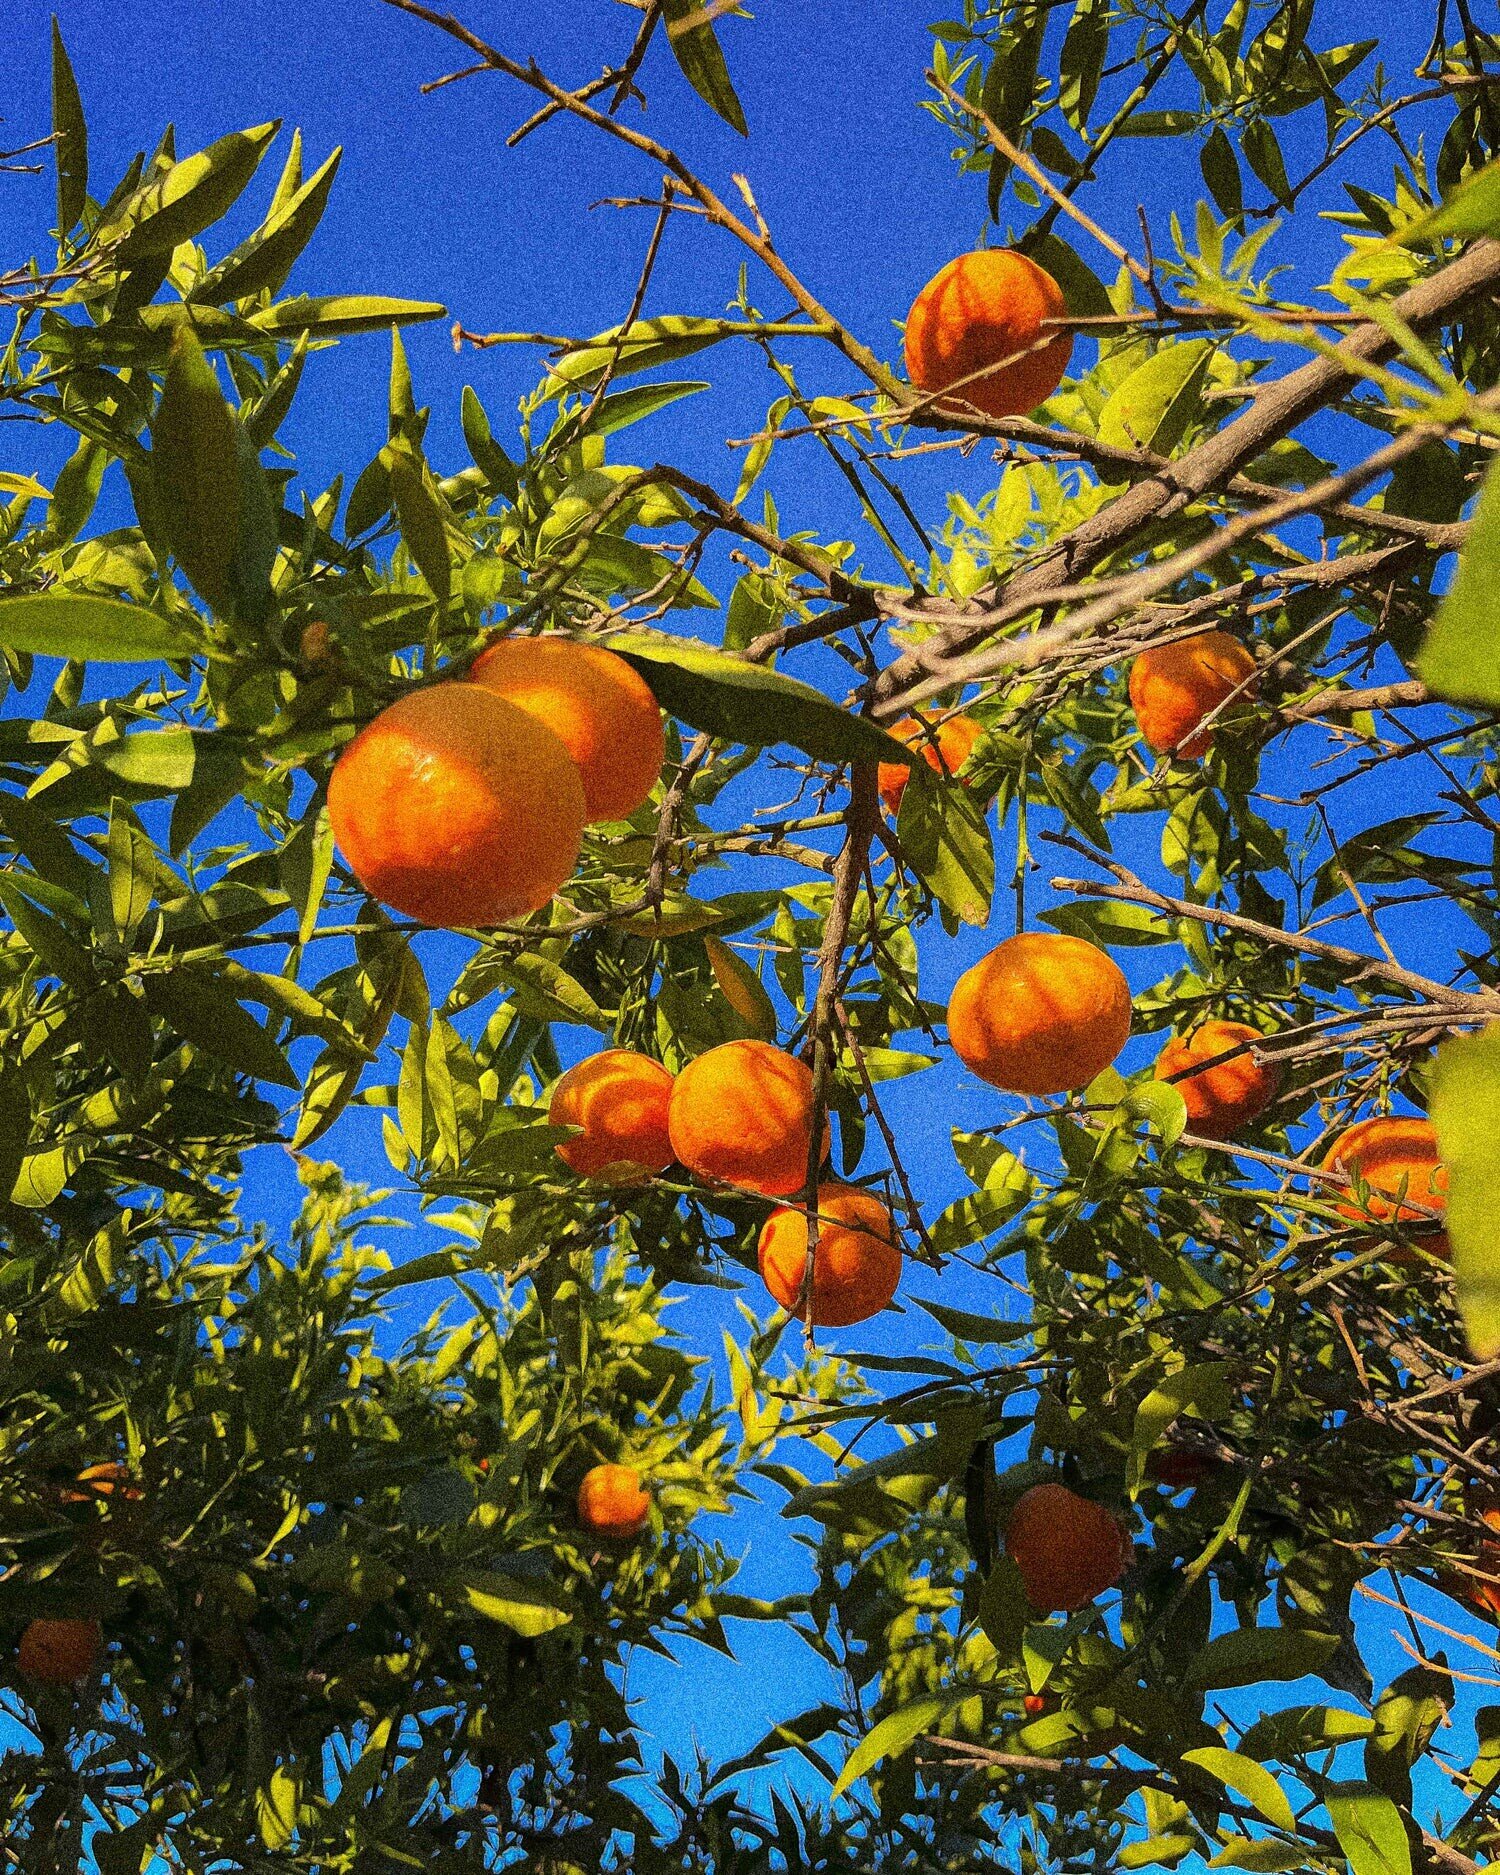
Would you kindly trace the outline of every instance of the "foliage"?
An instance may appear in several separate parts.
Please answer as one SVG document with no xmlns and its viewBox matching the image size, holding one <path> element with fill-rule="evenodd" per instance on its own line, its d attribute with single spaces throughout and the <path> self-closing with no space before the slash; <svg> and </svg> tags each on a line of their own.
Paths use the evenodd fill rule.
<svg viewBox="0 0 1500 1875">
<path fill-rule="evenodd" d="M 618 326 L 553 348 L 511 434 L 466 390 L 463 464 L 435 459 L 400 331 L 445 310 L 425 300 L 289 291 L 336 175 L 291 145 L 256 231 L 216 259 L 220 222 L 251 194 L 279 127 L 252 126 L 179 160 L 170 136 L 107 191 L 92 180 L 80 87 L 55 44 L 56 253 L 0 276 L 17 334 L 0 361 L 0 399 L 70 453 L 0 475 L 0 832 L 0 1315 L 0 1624 L 97 1611 L 110 1646 L 101 1681 L 45 1694 L 8 1669 L 6 1705 L 36 1744 L 0 1764 L 8 1849 L 23 1867 L 350 1868 L 886 1869 L 1223 1867 L 1469 1875 L 1493 1850 L 1498 1708 L 1481 1704 L 1498 1546 L 1491 1215 L 1493 1043 L 1440 1040 L 1500 1016 L 1495 720 L 1485 581 L 1500 521 L 1479 485 L 1496 437 L 1499 44 L 1461 0 L 1430 5 L 1431 46 L 1395 81 L 1380 37 L 1344 45 L 1329 0 L 975 0 L 937 28 L 926 102 L 988 194 L 973 207 L 1057 274 L 1079 323 L 1072 375 L 1036 419 L 980 423 L 934 411 L 785 263 L 758 214 L 635 125 L 632 87 L 682 88 L 757 141 L 732 77 L 737 8 L 650 5 L 604 78 L 574 92 L 415 0 L 390 0 L 550 107 L 627 143 L 662 180 L 659 221 L 690 213 L 757 263 L 731 307 L 646 314 L 656 242 Z M 461 939 L 457 980 L 432 993 L 451 951 L 365 899 L 334 850 L 323 801 L 336 752 L 390 699 L 467 665 L 498 626 L 604 636 L 642 672 L 676 725 L 663 786 L 631 820 L 592 829 L 578 874 L 544 913 Z M 764 1206 L 668 1175 L 605 1193 L 567 1177 L 545 1111 L 570 1029 L 683 1063 L 723 1039 L 768 1035 L 805 1054 L 838 1125 L 837 1170 L 880 1191 L 906 1227 L 911 1297 L 899 1353 L 780 1352 L 783 1316 L 730 1338 L 728 1406 L 662 1321 L 671 1285 L 727 1285 L 751 1268 Z M 905 1164 L 887 1084 L 934 1065 L 943 1015 L 919 975 L 961 929 L 1047 921 L 1131 962 L 1138 1036 L 1161 1038 L 1213 1013 L 1260 1029 L 1284 1091 L 1243 1140 L 1200 1137 L 1139 1048 L 1077 1096 L 1009 1103 L 952 1142 L 967 1190 L 943 1207 L 933 1168 Z M 622 1677 L 630 1648 L 724 1639 L 726 1616 L 785 1624 L 826 1668 L 830 1695 L 729 1764 L 650 1765 Z M 1127 1515 L 1138 1549 L 1118 1594 L 1065 1620 L 1038 1619 L 1002 1546 L 1009 1505 L 1056 1477 Z M 1252 646 L 1260 683 L 1202 764 L 1148 758 L 1125 689 L 1133 655 L 1214 622 Z M 1453 1157 L 1454 1269 L 1406 1226 L 1351 1216 L 1327 1147 L 1359 1115 L 1429 1105 Z M 729 495 L 617 439 L 712 382 L 660 374 L 753 344 L 780 387 Z M 392 344 L 388 430 L 328 488 L 302 486 L 292 441 L 314 355 L 374 333 Z M 727 1594 L 733 1561 L 689 1526 L 750 1490 L 780 1497 L 806 1548 L 806 1579 L 769 1604 Z M 363 1197 L 305 1151 L 371 1113 L 435 1237 L 401 1262 L 372 1247 Z M 875 809 L 874 765 L 903 753 L 881 726 L 960 703 L 986 730 L 956 786 L 917 766 L 893 827 Z M 1144 233 L 1110 216 L 1144 136 L 1195 148 L 1210 200 Z M 581 1543 L 570 1494 L 601 1458 L 638 1465 L 657 1505 L 646 1537 L 609 1555 Z M 924 518 L 900 452 L 972 446 L 999 446 L 996 486 Z M 308 1191 L 288 1245 L 241 1219 L 244 1160 L 290 1146 Z M 781 465 L 823 450 L 850 491 L 848 539 L 767 493 Z M 1416 1662 L 1392 1678 L 1355 1618 L 1389 1601 Z M 1316 212 L 1343 231 L 1311 261 L 1288 240 Z M 112 1458 L 133 1483 L 102 1494 L 77 1474 Z M 429 1281 L 443 1300 L 415 1333 L 403 1311 Z"/>
</svg>

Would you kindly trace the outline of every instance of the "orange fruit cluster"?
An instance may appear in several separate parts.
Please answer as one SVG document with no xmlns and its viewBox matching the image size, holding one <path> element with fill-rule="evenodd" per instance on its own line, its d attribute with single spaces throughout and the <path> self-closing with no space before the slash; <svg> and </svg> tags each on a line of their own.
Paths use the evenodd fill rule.
<svg viewBox="0 0 1500 1875">
<path fill-rule="evenodd" d="M 1134 1550 L 1130 1538 L 1107 1508 L 1059 1483 L 1047 1482 L 1028 1489 L 1016 1502 L 1005 1529 L 1005 1547 L 1020 1572 L 1029 1602 L 1038 1613 L 1075 1612 L 1112 1587 L 1128 1567 Z"/>
<path fill-rule="evenodd" d="M 540 910 L 568 878 L 577 862 L 584 827 L 595 820 L 625 818 L 648 798 L 665 756 L 662 717 L 647 685 L 624 660 L 603 648 L 556 637 L 496 642 L 476 661 L 467 682 L 449 681 L 409 693 L 380 713 L 340 754 L 330 779 L 327 804 L 336 843 L 357 880 L 373 897 L 421 923 L 447 928 L 494 925 Z"/>
<path fill-rule="evenodd" d="M 1074 343 L 1070 331 L 1050 331 L 1044 323 L 1066 318 L 1066 301 L 1055 279 L 1032 260 L 1014 249 L 972 251 L 949 262 L 922 288 L 911 308 L 904 327 L 907 374 L 915 388 L 928 395 L 952 391 L 937 407 L 946 415 L 963 418 L 974 410 L 1002 419 L 1031 412 L 1055 392 L 1066 370 Z"/>
<path fill-rule="evenodd" d="M 1185 1100 L 1188 1130 L 1210 1139 L 1229 1140 L 1259 1117 L 1276 1097 L 1282 1083 L 1279 1071 L 1271 1064 L 1258 1064 L 1250 1050 L 1266 1038 L 1246 1023 L 1210 1018 L 1186 1036 L 1174 1036 L 1163 1049 L 1154 1067 L 1154 1078 L 1177 1085 Z"/>
<path fill-rule="evenodd" d="M 577 1511 L 580 1526 L 592 1535 L 605 1540 L 619 1541 L 634 1538 L 649 1520 L 651 1501 L 643 1487 L 639 1472 L 624 1464 L 606 1463 L 592 1467 L 584 1477 L 578 1490 Z"/>
<path fill-rule="evenodd" d="M 638 1183 L 669 1165 L 674 1157 L 668 1126 L 668 1111 L 676 1079 L 666 1067 L 648 1056 L 617 1047 L 587 1058 L 565 1072 L 555 1084 L 549 1106 L 550 1124 L 577 1126 L 581 1133 L 556 1147 L 561 1158 L 580 1176 L 618 1185 Z"/>
<path fill-rule="evenodd" d="M 1212 729 L 1199 726 L 1234 699 L 1253 697 L 1258 666 L 1249 650 L 1223 630 L 1210 630 L 1189 638 L 1149 648 L 1133 660 L 1128 679 L 1129 696 L 1143 740 L 1155 752 L 1194 761 L 1207 754 L 1212 742 Z"/>
</svg>

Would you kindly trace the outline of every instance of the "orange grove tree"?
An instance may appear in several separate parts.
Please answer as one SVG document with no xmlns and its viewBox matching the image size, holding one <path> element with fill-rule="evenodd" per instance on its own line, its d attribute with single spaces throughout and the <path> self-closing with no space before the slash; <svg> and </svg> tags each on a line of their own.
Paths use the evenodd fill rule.
<svg viewBox="0 0 1500 1875">
<path fill-rule="evenodd" d="M 638 160 L 650 233 L 618 324 L 549 345 L 513 427 L 463 392 L 464 460 L 433 460 L 401 332 L 446 310 L 425 300 L 289 290 L 336 179 L 292 138 L 267 193 L 268 123 L 93 177 L 80 86 L 54 28 L 55 245 L 1 273 L 5 439 L 39 450 L 0 474 L 0 1707 L 0 1859 L 19 1869 L 704 1871 L 1228 1868 L 1473 1875 L 1496 1846 L 1500 1686 L 1500 1040 L 1500 658 L 1493 624 L 1500 553 L 1500 41 L 1471 0 L 1424 0 L 1421 55 L 1340 36 L 1335 0 L 963 0 L 913 84 L 976 189 L 971 226 L 892 332 L 846 289 L 790 267 L 744 173 L 723 187 L 647 129 L 647 90 L 684 85 L 738 133 L 733 4 L 645 0 L 583 85 L 419 0 L 388 0 L 418 57 L 505 79 L 526 137 L 568 119 Z M 632 1650 L 748 1634 L 757 1621 L 800 1635 L 830 1691 L 729 1763 L 653 1757 L 624 1674 Z M 711 384 L 662 373 L 751 346 L 778 390 L 723 485 L 621 451 L 625 431 Z M 390 342 L 389 428 L 327 488 L 305 486 L 284 432 L 313 353 Z M 742 1501 L 793 1521 L 806 1566 L 768 1600 L 734 1592 L 734 1558 L 698 1519 Z M 376 1246 L 380 1200 L 314 1151 L 378 1114 L 394 1179 L 420 1201 L 427 1239 L 403 1260 Z M 679 221 L 745 260 L 733 304 L 648 312 L 664 230 Z M 982 1087 L 988 1123 L 952 1131 L 953 1171 L 903 1146 L 903 1080 Z M 1207 196 L 1169 216 L 1119 214 L 1144 137 L 1196 151 Z M 740 1290 L 720 1381 L 666 1312 L 684 1284 Z M 246 1159 L 289 1151 L 303 1194 L 287 1241 L 242 1213 Z M 848 512 L 781 513 L 763 478 L 803 450 L 834 464 Z M 990 492 L 929 511 L 906 466 L 915 453 L 996 464 Z M 260 191 L 262 218 L 227 252 L 218 224 Z M 458 348 L 530 342 L 454 326 Z M 891 1314 L 877 1353 L 849 1331 Z"/>
</svg>

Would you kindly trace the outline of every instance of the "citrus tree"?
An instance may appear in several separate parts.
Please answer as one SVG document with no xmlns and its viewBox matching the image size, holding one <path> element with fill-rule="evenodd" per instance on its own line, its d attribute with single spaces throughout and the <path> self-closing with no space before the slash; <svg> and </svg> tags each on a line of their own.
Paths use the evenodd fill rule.
<svg viewBox="0 0 1500 1875">
<path fill-rule="evenodd" d="M 908 312 L 792 269 L 743 174 L 723 188 L 645 128 L 641 97 L 681 91 L 749 135 L 731 73 L 736 7 L 649 0 L 583 84 L 415 0 L 387 0 L 418 59 L 505 78 L 526 137 L 570 118 L 640 159 L 643 260 L 617 326 L 551 342 L 514 424 L 464 392 L 465 460 L 435 460 L 401 332 L 446 310 L 421 300 L 290 291 L 335 180 L 292 140 L 267 191 L 268 123 L 179 157 L 169 138 L 112 184 L 91 177 L 85 110 L 59 34 L 51 78 L 56 244 L 0 276 L 14 322 L 0 389 L 25 466 L 0 471 L 1 832 L 0 1145 L 5 1416 L 0 1429 L 5 1855 L 16 1868 L 920 1870 L 1211 1867 L 1466 1875 L 1489 1860 L 1499 1769 L 1496 1203 L 1500 666 L 1491 622 L 1500 497 L 1484 479 L 1497 427 L 1500 44 L 1470 0 L 1438 0 L 1354 43 L 1333 0 L 967 0 L 912 83 L 975 189 L 972 227 Z M 630 1650 L 750 1633 L 788 1626 L 826 1670 L 827 1695 L 729 1763 L 657 1763 L 626 1694 Z M 752 346 L 778 391 L 721 486 L 632 449 L 631 429 L 714 382 L 662 374 Z M 310 358 L 340 343 L 391 345 L 389 427 L 329 488 L 305 487 L 287 435 Z M 737 1597 L 731 1556 L 694 1520 L 741 1497 L 795 1522 L 806 1565 L 774 1600 Z M 734 303 L 657 311 L 652 280 L 665 230 L 681 220 L 745 258 Z M 320 1156 L 375 1122 L 425 1239 L 393 1257 L 373 1198 Z M 978 1080 L 993 1116 L 937 1167 L 903 1149 L 902 1109 Z M 663 1313 L 683 1284 L 743 1290 L 719 1380 Z M 1205 199 L 1130 219 L 1145 137 L 1197 153 Z M 287 1241 L 242 1212 L 246 1157 L 288 1154 L 305 1190 Z M 989 492 L 930 505 L 931 457 L 997 464 Z M 794 511 L 799 451 L 832 464 L 847 510 Z M 261 191 L 256 230 L 226 252 L 218 224 Z M 847 1331 L 900 1308 L 877 1353 Z M 538 341 L 454 326 L 459 347 Z"/>
</svg>

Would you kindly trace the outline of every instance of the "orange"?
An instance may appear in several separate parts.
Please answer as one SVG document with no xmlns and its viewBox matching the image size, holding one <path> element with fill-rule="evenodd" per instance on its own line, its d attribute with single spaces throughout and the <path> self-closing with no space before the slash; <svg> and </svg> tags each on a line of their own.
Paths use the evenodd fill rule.
<svg viewBox="0 0 1500 1875">
<path fill-rule="evenodd" d="M 422 923 L 444 927 L 493 925 L 541 909 L 571 874 L 579 852 L 586 803 L 578 772 L 562 743 L 531 716 L 475 684 L 445 683 L 407 694 L 376 717 L 341 753 L 329 782 L 328 803 L 335 840 L 358 881 L 375 898 Z"/>
<path fill-rule="evenodd" d="M 30 1622 L 22 1633 L 18 1650 L 18 1665 L 23 1676 L 42 1684 L 61 1686 L 71 1684 L 89 1675 L 95 1668 L 103 1649 L 102 1631 L 97 1621 L 73 1618 L 39 1618 Z"/>
<path fill-rule="evenodd" d="M 66 1488 L 61 1492 L 62 1502 L 79 1503 L 113 1496 L 117 1488 L 125 1502 L 139 1502 L 145 1494 L 132 1480 L 128 1469 L 121 1461 L 105 1461 L 84 1468 L 77 1476 L 76 1483 L 79 1489 Z"/>
<path fill-rule="evenodd" d="M 1429 1228 L 1418 1240 L 1423 1248 L 1447 1256 L 1449 1247 L 1445 1232 L 1430 1229 L 1431 1220 L 1413 1205 L 1441 1215 L 1447 1208 L 1448 1170 L 1439 1161 L 1436 1131 L 1429 1119 L 1411 1116 L 1372 1117 L 1353 1125 L 1340 1135 L 1325 1159 L 1324 1169 L 1359 1177 L 1369 1190 L 1368 1205 L 1362 1205 L 1351 1195 L 1337 1207 L 1347 1217 L 1358 1220 L 1396 1221 L 1411 1229 Z M 1400 1203 L 1402 1196 L 1413 1203 Z"/>
<path fill-rule="evenodd" d="M 1127 1568 L 1134 1548 L 1128 1536 L 1108 1509 L 1058 1483 L 1044 1483 L 1027 1490 L 1015 1504 L 1005 1534 L 1006 1549 L 1019 1569 L 1029 1601 L 1038 1613 L 1075 1612 L 1112 1587 Z"/>
<path fill-rule="evenodd" d="M 557 1154 L 580 1176 L 614 1184 L 636 1183 L 666 1167 L 674 1158 L 668 1130 L 668 1107 L 675 1078 L 661 1063 L 631 1050 L 615 1048 L 591 1056 L 565 1072 L 554 1086 L 549 1107 L 549 1122 L 583 1128 L 580 1134 L 558 1145 Z"/>
<path fill-rule="evenodd" d="M 814 1256 L 811 1321 L 818 1326 L 843 1327 L 865 1321 L 888 1306 L 899 1283 L 902 1259 L 893 1219 L 885 1205 L 867 1191 L 828 1182 L 817 1189 L 819 1232 Z M 761 1231 L 758 1248 L 759 1270 L 772 1296 L 783 1308 L 800 1313 L 809 1235 L 805 1211 L 789 1206 L 775 1209 Z"/>
<path fill-rule="evenodd" d="M 921 714 L 902 719 L 891 727 L 890 733 L 908 746 L 921 749 L 925 761 L 935 772 L 948 776 L 956 774 L 984 732 L 984 726 L 965 714 L 953 715 L 935 725 Z M 899 763 L 880 763 L 878 770 L 878 787 L 881 800 L 891 815 L 897 814 L 910 774 L 909 768 Z"/>
<path fill-rule="evenodd" d="M 1215 1060 L 1229 1051 L 1264 1041 L 1262 1034 L 1245 1023 L 1209 1018 L 1188 1036 L 1175 1036 L 1168 1040 L 1155 1065 L 1154 1078 L 1174 1083 L 1185 1098 L 1188 1130 L 1216 1140 L 1228 1140 L 1258 1117 L 1275 1098 L 1282 1078 L 1275 1066 L 1257 1064 L 1250 1052 L 1240 1053 L 1227 1060 Z"/>
<path fill-rule="evenodd" d="M 1130 1035 L 1132 998 L 1125 977 L 1107 953 L 1083 939 L 1063 934 L 1024 933 L 1005 941 L 961 976 L 950 998 L 947 1017 L 950 1039 L 961 1060 L 981 1078 L 1008 1092 L 1045 1096 L 1083 1087 L 1115 1059 Z"/>
<path fill-rule="evenodd" d="M 1233 694 L 1245 699 L 1255 693 L 1256 662 L 1250 652 L 1227 632 L 1211 630 L 1195 636 L 1144 650 L 1132 662 L 1128 682 L 1129 695 L 1143 740 L 1157 754 L 1172 753 L 1185 760 L 1199 759 L 1208 752 L 1213 733 L 1198 726 Z"/>
<path fill-rule="evenodd" d="M 1485 1581 L 1464 1575 L 1460 1580 L 1460 1588 L 1470 1601 L 1493 1619 L 1500 1623 L 1500 1542 L 1485 1539 L 1480 1542 L 1476 1559 L 1476 1567 L 1497 1580 Z M 1480 1521 L 1492 1531 L 1500 1532 L 1500 1508 L 1492 1507 L 1479 1512 Z"/>
<path fill-rule="evenodd" d="M 677 1160 L 701 1178 L 778 1198 L 800 1191 L 806 1185 L 813 1106 L 813 1078 L 803 1061 L 760 1040 L 739 1040 L 717 1046 L 688 1064 L 677 1077 L 669 1108 L 670 1140 Z M 822 1152 L 829 1150 L 826 1122 Z"/>
<path fill-rule="evenodd" d="M 564 746 L 580 770 L 589 822 L 627 818 L 650 796 L 666 756 L 662 713 L 646 683 L 630 664 L 604 648 L 556 636 L 501 639 L 487 648 L 471 667 L 471 680 L 493 691 L 544 725 Z"/>
<path fill-rule="evenodd" d="M 1063 292 L 1053 277 L 1022 253 L 1004 249 L 969 252 L 949 262 L 921 289 L 907 317 L 905 332 L 906 369 L 914 387 L 928 394 L 959 386 L 952 401 L 942 405 L 945 414 L 963 416 L 968 405 L 996 418 L 1028 414 L 1054 393 L 1065 373 L 1073 345 L 1072 334 L 1064 330 L 1050 337 L 1043 332 L 1043 321 L 1067 316 Z"/>
<path fill-rule="evenodd" d="M 650 1498 L 642 1487 L 640 1473 L 627 1465 L 606 1463 L 595 1466 L 586 1473 L 579 1488 L 577 1504 L 579 1523 L 591 1534 L 608 1539 L 627 1539 L 636 1536 L 649 1520 Z"/>
</svg>

